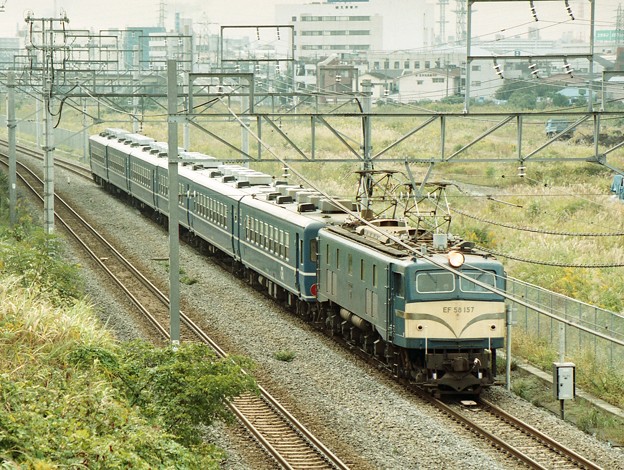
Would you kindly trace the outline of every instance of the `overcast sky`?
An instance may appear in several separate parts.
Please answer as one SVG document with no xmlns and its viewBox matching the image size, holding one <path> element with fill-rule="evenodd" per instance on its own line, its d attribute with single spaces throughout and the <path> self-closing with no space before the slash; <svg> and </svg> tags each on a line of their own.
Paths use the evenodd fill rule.
<svg viewBox="0 0 624 470">
<path fill-rule="evenodd" d="M 23 26 L 25 13 L 31 9 L 35 18 L 58 16 L 61 9 L 66 12 L 72 29 L 102 29 L 154 25 L 158 24 L 160 0 L 1 0 L 0 4 L 5 1 L 5 11 L 0 14 L 0 36 L 13 36 L 18 24 Z M 533 23 L 528 0 L 512 2 L 485 2 L 476 4 L 476 11 L 473 16 L 473 36 L 503 30 L 506 36 L 526 32 L 528 25 L 538 27 L 543 31 L 542 36 L 547 37 L 556 26 L 549 27 L 549 21 L 554 23 L 568 21 L 567 28 L 580 28 L 588 24 L 581 19 L 583 8 L 585 18 L 589 18 L 589 0 L 569 0 L 576 18 L 574 22 L 569 22 L 563 0 L 547 1 L 534 0 L 540 22 Z M 179 11 L 185 16 L 191 16 L 197 21 L 222 25 L 253 24 L 275 24 L 275 5 L 287 3 L 312 3 L 304 0 L 166 0 L 167 26 L 172 27 L 174 12 Z M 614 29 L 616 8 L 623 0 L 596 0 L 597 18 L 597 29 Z M 447 32 L 455 30 L 454 18 L 455 2 L 451 0 L 447 8 Z M 436 15 L 439 7 L 435 6 Z"/>
</svg>

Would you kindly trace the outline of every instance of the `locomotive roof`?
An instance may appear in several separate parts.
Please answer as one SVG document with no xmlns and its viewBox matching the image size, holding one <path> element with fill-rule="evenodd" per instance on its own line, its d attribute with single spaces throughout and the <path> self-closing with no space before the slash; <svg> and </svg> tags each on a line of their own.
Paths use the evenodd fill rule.
<svg viewBox="0 0 624 470">
<path fill-rule="evenodd" d="M 464 254 L 465 260 L 465 266 L 477 266 L 484 267 L 484 265 L 495 266 L 499 266 L 502 272 L 502 265 L 496 258 L 489 254 L 472 248 L 472 244 L 466 243 L 461 240 L 455 240 L 453 244 L 442 249 L 433 250 L 431 246 L 427 244 L 427 249 L 424 254 L 419 247 L 413 244 L 412 251 L 398 244 L 388 245 L 379 240 L 368 237 L 361 234 L 351 228 L 344 226 L 328 226 L 323 229 L 330 234 L 334 234 L 342 240 L 347 239 L 354 242 L 363 247 L 371 249 L 396 259 L 405 260 L 403 261 L 421 259 L 425 260 L 430 259 L 439 263 L 447 263 L 447 255 L 451 250 L 460 251 Z"/>
</svg>

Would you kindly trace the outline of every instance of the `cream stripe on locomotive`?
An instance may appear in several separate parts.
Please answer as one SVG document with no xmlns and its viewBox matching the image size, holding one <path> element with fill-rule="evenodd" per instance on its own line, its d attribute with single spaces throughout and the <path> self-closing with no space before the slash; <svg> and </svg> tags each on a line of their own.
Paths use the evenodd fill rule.
<svg viewBox="0 0 624 470">
<path fill-rule="evenodd" d="M 397 316 L 405 319 L 405 338 L 445 338 L 452 337 L 465 339 L 474 338 L 485 338 L 493 336 L 499 337 L 504 334 L 505 316 L 505 302 L 462 301 L 457 300 L 453 301 L 438 301 L 411 303 L 406 305 L 406 311 L 396 311 Z"/>
</svg>

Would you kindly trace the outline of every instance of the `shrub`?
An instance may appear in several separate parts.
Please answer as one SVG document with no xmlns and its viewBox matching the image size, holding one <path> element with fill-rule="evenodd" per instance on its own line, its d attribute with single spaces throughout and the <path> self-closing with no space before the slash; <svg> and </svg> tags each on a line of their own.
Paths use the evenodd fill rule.
<svg viewBox="0 0 624 470">
<path fill-rule="evenodd" d="M 252 382 L 231 360 L 210 361 L 209 366 L 196 363 L 208 359 L 199 346 L 184 346 L 176 353 L 143 345 L 144 356 L 169 358 L 167 369 L 162 361 L 152 361 L 151 366 L 135 374 L 143 382 L 131 383 L 132 377 L 124 372 L 139 369 L 145 363 L 125 362 L 128 357 L 142 357 L 129 351 L 137 351 L 137 345 L 117 345 L 104 330 L 96 328 L 90 310 L 83 304 L 55 308 L 35 291 L 25 290 L 19 286 L 19 280 L 3 278 L 0 285 L 0 335 L 4 351 L 0 358 L 0 468 L 199 468 L 216 469 L 224 453 L 209 444 L 177 434 L 178 428 L 171 425 L 173 407 L 181 418 L 182 431 L 188 433 L 189 415 L 198 422 L 206 416 L 204 403 L 210 400 L 216 410 L 211 416 L 222 416 L 223 400 Z M 128 390 L 138 391 L 140 406 L 127 400 Z M 172 380 L 186 388 L 182 393 L 170 384 Z M 173 372 L 183 370 L 183 381 Z M 209 376 L 205 371 L 209 367 L 217 371 Z M 194 399 L 199 395 L 205 395 L 205 402 Z M 150 403 L 149 398 L 158 395 L 158 401 Z M 163 431 L 164 425 L 173 432 Z"/>
<path fill-rule="evenodd" d="M 62 303 L 70 303 L 81 296 L 83 292 L 83 285 L 79 277 L 78 266 L 67 263 L 63 246 L 59 238 L 45 234 L 42 229 L 24 224 L 20 224 L 16 228 L 0 232 L 0 267 L 5 274 L 19 276 L 24 287 L 36 286 L 43 292 Z"/>
<path fill-rule="evenodd" d="M 132 405 L 138 406 L 146 417 L 159 421 L 165 431 L 173 434 L 184 444 L 190 446 L 201 444 L 201 437 L 198 431 L 199 426 L 209 425 L 216 419 L 228 419 L 232 416 L 224 405 L 225 401 L 233 398 L 245 392 L 256 392 L 255 383 L 252 377 L 244 372 L 243 368 L 251 371 L 252 365 L 248 359 L 232 357 L 220 360 L 206 345 L 192 343 L 184 344 L 176 351 L 171 348 L 158 349 L 140 341 L 124 344 L 118 363 L 104 367 L 107 371 L 118 379 L 118 385 Z"/>
</svg>

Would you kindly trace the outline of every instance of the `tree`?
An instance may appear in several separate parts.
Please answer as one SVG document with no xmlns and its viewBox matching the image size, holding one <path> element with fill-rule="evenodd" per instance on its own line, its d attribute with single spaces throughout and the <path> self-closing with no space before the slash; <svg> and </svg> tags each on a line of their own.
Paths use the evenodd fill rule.
<svg viewBox="0 0 624 470">
<path fill-rule="evenodd" d="M 524 109 L 535 109 L 537 103 L 536 96 L 528 92 L 521 90 L 511 93 L 508 101 L 509 105 L 517 108 Z"/>
</svg>

